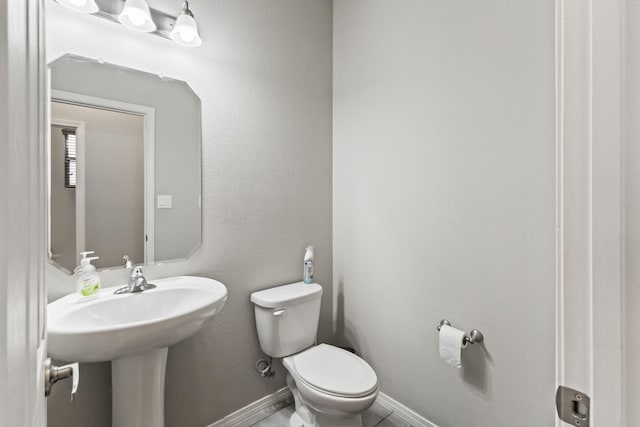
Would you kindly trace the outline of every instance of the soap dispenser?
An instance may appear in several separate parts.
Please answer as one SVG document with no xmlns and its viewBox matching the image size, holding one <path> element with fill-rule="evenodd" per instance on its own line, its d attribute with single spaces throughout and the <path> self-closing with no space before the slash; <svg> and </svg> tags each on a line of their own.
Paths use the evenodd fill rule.
<svg viewBox="0 0 640 427">
<path fill-rule="evenodd" d="M 79 253 L 82 257 L 79 264 L 74 271 L 74 275 L 76 276 L 77 290 L 82 297 L 89 297 L 97 294 L 100 288 L 100 279 L 96 271 L 96 267 L 91 264 L 91 261 L 100 258 L 98 257 L 88 257 L 87 255 L 93 254 L 93 251 L 88 251 Z"/>
<path fill-rule="evenodd" d="M 303 278 L 304 283 L 309 284 L 313 284 L 313 276 L 314 254 L 313 256 L 314 246 L 308 246 L 305 251 L 304 261 Z"/>
</svg>

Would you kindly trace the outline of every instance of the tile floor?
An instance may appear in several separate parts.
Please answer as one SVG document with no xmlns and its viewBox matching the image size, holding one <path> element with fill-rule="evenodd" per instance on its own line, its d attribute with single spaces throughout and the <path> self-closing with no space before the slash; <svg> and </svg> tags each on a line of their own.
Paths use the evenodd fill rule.
<svg viewBox="0 0 640 427">
<path fill-rule="evenodd" d="M 387 409 L 375 402 L 373 406 L 363 413 L 363 427 L 412 427 L 394 415 L 392 411 Z M 294 410 L 293 404 L 272 414 L 260 421 L 252 425 L 252 427 L 288 427 L 288 421 Z"/>
</svg>

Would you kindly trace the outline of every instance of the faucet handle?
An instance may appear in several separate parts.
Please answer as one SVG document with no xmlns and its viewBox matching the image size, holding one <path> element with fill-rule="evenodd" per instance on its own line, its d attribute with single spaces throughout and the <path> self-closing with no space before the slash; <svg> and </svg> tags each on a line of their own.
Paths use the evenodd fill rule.
<svg viewBox="0 0 640 427">
<path fill-rule="evenodd" d="M 130 268 L 134 267 L 134 265 L 132 261 L 130 260 L 129 255 L 124 255 L 123 258 L 124 262 L 125 260 L 124 267 L 125 268 Z"/>
</svg>

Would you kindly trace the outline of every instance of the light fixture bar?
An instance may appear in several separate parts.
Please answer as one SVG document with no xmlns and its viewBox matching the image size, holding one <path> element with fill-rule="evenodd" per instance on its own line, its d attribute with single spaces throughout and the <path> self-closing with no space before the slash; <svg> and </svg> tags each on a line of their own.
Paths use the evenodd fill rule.
<svg viewBox="0 0 640 427">
<path fill-rule="evenodd" d="M 151 18 L 156 25 L 156 30 L 150 33 L 170 40 L 170 34 L 178 16 L 172 16 L 163 12 L 150 7 Z M 125 0 L 95 0 L 99 8 L 98 12 L 94 13 L 94 15 L 119 24 L 118 16 L 124 7 Z"/>
</svg>

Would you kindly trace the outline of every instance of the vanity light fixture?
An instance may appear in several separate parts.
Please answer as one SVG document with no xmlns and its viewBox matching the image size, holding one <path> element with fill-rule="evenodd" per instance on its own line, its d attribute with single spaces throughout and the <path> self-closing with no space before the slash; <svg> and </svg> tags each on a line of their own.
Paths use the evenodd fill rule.
<svg viewBox="0 0 640 427">
<path fill-rule="evenodd" d="M 151 8 L 146 0 L 52 0 L 59 4 L 78 12 L 86 13 L 118 23 L 134 31 L 150 33 L 173 41 L 182 46 L 195 47 L 202 45 L 202 40 L 199 35 L 197 24 L 191 11 L 188 2 L 184 1 L 181 12 L 177 17 L 165 12 Z"/>
<path fill-rule="evenodd" d="M 170 34 L 170 38 L 178 44 L 189 47 L 196 47 L 201 45 L 202 41 L 199 35 L 197 25 L 193 15 L 189 8 L 188 1 L 184 1 L 181 15 L 177 19 L 173 29 Z"/>
<path fill-rule="evenodd" d="M 77 12 L 90 14 L 98 12 L 99 8 L 95 1 L 96 0 L 56 0 L 59 4 Z"/>
<path fill-rule="evenodd" d="M 124 7 L 118 17 L 118 21 L 123 25 L 131 30 L 143 32 L 152 32 L 157 29 L 156 25 L 152 19 L 149 7 L 146 0 L 126 0 Z"/>
</svg>

